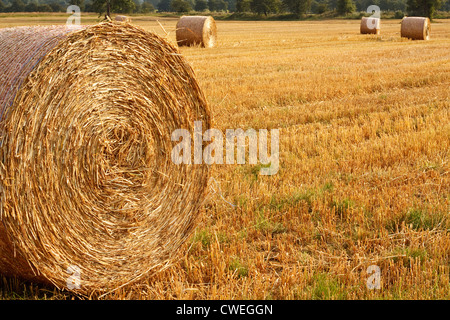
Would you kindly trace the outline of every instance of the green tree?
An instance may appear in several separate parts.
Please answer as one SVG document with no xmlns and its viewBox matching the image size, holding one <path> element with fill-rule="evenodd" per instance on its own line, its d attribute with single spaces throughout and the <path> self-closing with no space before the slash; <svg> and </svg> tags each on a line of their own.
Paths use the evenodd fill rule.
<svg viewBox="0 0 450 320">
<path fill-rule="evenodd" d="M 351 13 L 355 11 L 355 5 L 352 0 L 338 0 L 337 3 L 337 13 L 340 15 L 346 15 Z"/>
<path fill-rule="evenodd" d="M 434 15 L 436 10 L 439 9 L 442 4 L 442 0 L 407 0 L 407 11 L 409 15 L 414 16 L 421 16 L 428 17 L 432 19 Z"/>
<path fill-rule="evenodd" d="M 85 0 L 70 0 L 68 2 L 70 5 L 74 5 L 78 6 L 81 10 L 82 11 L 86 10 L 85 9 Z"/>
<path fill-rule="evenodd" d="M 235 12 L 236 10 L 236 0 L 225 0 L 225 1 L 227 4 L 227 10 L 231 12 Z"/>
<path fill-rule="evenodd" d="M 215 12 L 222 11 L 226 11 L 228 7 L 228 2 L 227 2 L 223 0 L 209 0 L 208 3 L 208 7 L 210 11 Z"/>
<path fill-rule="evenodd" d="M 366 12 L 367 8 L 371 5 L 376 5 L 383 9 L 384 10 L 389 10 L 385 6 L 380 4 L 380 0 L 354 0 L 356 9 L 358 11 L 362 11 Z M 334 3 L 335 1 L 333 8 L 336 9 L 338 0 L 333 0 Z"/>
<path fill-rule="evenodd" d="M 6 7 L 2 1 L 3 0 L 0 0 L 0 12 L 5 12 Z"/>
<path fill-rule="evenodd" d="M 158 3 L 157 8 L 159 12 L 170 12 L 171 10 L 171 8 L 170 4 L 171 0 L 162 0 Z"/>
<path fill-rule="evenodd" d="M 110 7 L 111 13 L 130 13 L 136 8 L 135 3 L 131 0 L 109 0 Z M 93 0 L 92 6 L 93 10 L 101 16 L 107 12 L 107 4 L 108 0 Z"/>
<path fill-rule="evenodd" d="M 250 10 L 250 0 L 237 0 L 236 5 L 236 11 L 240 13 L 247 12 L 251 11 Z"/>
<path fill-rule="evenodd" d="M 25 10 L 25 5 L 23 1 L 21 0 L 12 0 L 11 4 L 7 9 L 7 11 L 12 12 L 24 12 Z"/>
<path fill-rule="evenodd" d="M 218 0 L 208 0 L 208 8 L 211 12 L 218 11 Z"/>
<path fill-rule="evenodd" d="M 217 11 L 227 11 L 228 6 L 228 2 L 227 2 L 224 0 L 218 0 L 217 5 Z"/>
<path fill-rule="evenodd" d="M 311 3 L 311 10 L 312 12 L 317 14 L 321 14 L 327 11 L 328 10 L 328 6 L 326 2 L 320 2 L 313 0 Z"/>
<path fill-rule="evenodd" d="M 447 1 L 443 1 L 442 7 L 441 5 L 442 10 L 446 11 L 450 11 L 450 0 L 445 0 Z"/>
<path fill-rule="evenodd" d="M 311 0 L 283 0 L 283 5 L 292 13 L 299 17 L 303 15 L 310 9 L 311 5 Z"/>
<path fill-rule="evenodd" d="M 29 3 L 25 6 L 25 7 L 24 11 L 27 12 L 37 12 L 38 10 L 37 11 L 38 7 L 38 4 L 35 2 L 31 2 Z"/>
<path fill-rule="evenodd" d="M 64 8 L 60 3 L 55 2 L 51 2 L 50 4 L 49 2 L 49 5 L 52 9 L 53 12 L 65 12 L 66 10 L 65 6 Z"/>
<path fill-rule="evenodd" d="M 272 13 L 277 13 L 279 10 L 279 2 L 275 0 L 250 0 L 250 8 L 252 12 L 259 14 L 263 14 L 267 16 L 267 14 Z"/>
<path fill-rule="evenodd" d="M 52 8 L 47 4 L 39 4 L 37 7 L 37 12 L 52 12 Z"/>
<path fill-rule="evenodd" d="M 201 12 L 205 11 L 208 7 L 208 2 L 205 0 L 197 0 L 194 7 L 195 11 Z"/>
<path fill-rule="evenodd" d="M 176 12 L 181 13 L 188 12 L 192 10 L 192 8 L 188 1 L 182 0 L 172 0 L 170 3 L 171 9 Z"/>
<path fill-rule="evenodd" d="M 145 14 L 146 13 L 154 12 L 155 10 L 155 8 L 151 2 L 145 1 L 141 4 L 140 12 Z"/>
</svg>

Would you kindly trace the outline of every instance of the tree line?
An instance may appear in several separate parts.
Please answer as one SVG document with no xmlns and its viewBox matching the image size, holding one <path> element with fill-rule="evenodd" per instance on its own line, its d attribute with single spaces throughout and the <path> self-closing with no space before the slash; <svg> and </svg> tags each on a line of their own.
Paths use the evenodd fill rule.
<svg viewBox="0 0 450 320">
<path fill-rule="evenodd" d="M 110 3 L 111 12 L 118 13 L 133 13 L 168 12 L 185 13 L 193 11 L 200 12 L 222 12 L 253 13 L 259 15 L 265 15 L 283 13 L 289 13 L 299 18 L 307 13 L 321 14 L 332 11 L 339 15 L 346 15 L 358 11 L 365 11 L 371 5 L 378 5 L 382 11 L 391 11 L 400 12 L 398 18 L 403 17 L 403 12 L 409 15 L 427 16 L 432 18 L 436 10 L 450 11 L 450 0 L 66 0 L 0 0 L 0 12 L 65 12 L 69 5 L 77 5 L 85 12 L 96 12 L 102 15 L 106 10 L 106 2 Z"/>
<path fill-rule="evenodd" d="M 247 13 L 253 13 L 261 15 L 265 15 L 281 13 L 290 13 L 297 17 L 300 17 L 307 13 L 321 14 L 326 12 L 333 11 L 340 15 L 345 15 L 350 14 L 356 11 L 361 12 L 365 12 L 370 5 L 378 5 L 382 11 L 398 11 L 413 15 L 427 16 L 432 18 L 434 12 L 439 9 L 446 11 L 450 11 L 450 0 L 194 0 L 160 0 L 156 7 L 159 12 L 174 12 L 183 13 L 193 11 L 202 12 L 208 10 L 212 12 L 222 11 L 226 12 Z"/>
<path fill-rule="evenodd" d="M 68 5 L 76 5 L 80 7 L 81 11 L 86 12 L 100 12 L 105 6 L 106 0 L 99 1 L 97 0 L 74 0 L 68 1 L 46 0 L 0 0 L 0 12 L 66 12 Z M 111 0 L 112 8 L 112 12 L 121 13 L 148 13 L 156 11 L 155 7 L 159 0 L 136 0 L 138 1 L 130 0 Z"/>
</svg>

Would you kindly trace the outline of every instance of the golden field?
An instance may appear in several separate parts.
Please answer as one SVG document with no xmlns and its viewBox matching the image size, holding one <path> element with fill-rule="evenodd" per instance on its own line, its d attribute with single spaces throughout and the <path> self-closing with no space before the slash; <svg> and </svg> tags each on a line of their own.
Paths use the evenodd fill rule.
<svg viewBox="0 0 450 320">
<path fill-rule="evenodd" d="M 214 180 L 201 220 L 192 238 L 185 246 L 185 255 L 164 271 L 142 283 L 126 287 L 106 295 L 105 299 L 450 299 L 450 20 L 437 20 L 431 25 L 431 41 L 413 41 L 400 38 L 400 20 L 381 20 L 381 36 L 359 34 L 359 20 L 299 21 L 218 21 L 218 46 L 212 49 L 184 48 L 179 49 L 192 66 L 211 107 L 214 127 L 223 131 L 227 129 L 280 129 L 280 170 L 273 176 L 259 176 L 260 165 L 217 165 L 211 170 Z M 5 278 L 0 288 L 0 298 L 7 299 L 17 297 L 66 299 L 71 295 Z M 132 22 L 175 42 L 176 19 L 136 16 Z M 0 16 L 0 27 L 23 25 L 65 23 L 66 15 L 33 16 L 4 15 Z M 369 289 L 367 268 L 373 264 L 380 268 L 381 289 Z M 96 23 L 97 16 L 82 16 L 82 23 Z"/>
</svg>

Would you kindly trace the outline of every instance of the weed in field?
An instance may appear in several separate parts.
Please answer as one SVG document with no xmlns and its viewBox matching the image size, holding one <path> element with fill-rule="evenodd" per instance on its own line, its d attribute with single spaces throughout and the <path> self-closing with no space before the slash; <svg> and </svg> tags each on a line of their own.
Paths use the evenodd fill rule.
<svg viewBox="0 0 450 320">
<path fill-rule="evenodd" d="M 345 299 L 345 295 L 338 280 L 330 275 L 324 273 L 320 273 L 313 276 L 311 283 L 312 299 L 322 300 L 337 299 Z"/>
<path fill-rule="evenodd" d="M 419 231 L 427 230 L 440 229 L 444 230 L 448 228 L 448 215 L 440 212 L 436 212 L 418 208 L 411 208 L 411 209 L 394 218 L 386 222 L 386 229 L 390 232 L 397 232 L 403 228 L 403 227 L 407 226 L 414 230 Z"/>
<path fill-rule="evenodd" d="M 202 247 L 205 249 L 210 245 L 212 240 L 213 236 L 209 230 L 206 229 L 202 230 L 197 230 L 192 240 L 193 243 L 201 243 Z"/>
<path fill-rule="evenodd" d="M 260 214 L 257 219 L 257 220 L 255 224 L 255 229 L 260 231 L 264 233 L 268 233 L 273 234 L 283 233 L 287 231 L 287 228 L 280 222 L 275 222 L 270 219 L 271 218 L 266 218 L 264 215 Z"/>
<path fill-rule="evenodd" d="M 229 270 L 238 277 L 247 277 L 249 272 L 248 267 L 245 263 L 242 263 L 241 260 L 237 257 L 233 257 L 229 265 Z"/>
<path fill-rule="evenodd" d="M 339 201 L 333 200 L 330 205 L 330 207 L 340 219 L 345 219 L 348 212 L 355 204 L 352 200 L 351 200 L 347 198 L 344 199 Z"/>
</svg>

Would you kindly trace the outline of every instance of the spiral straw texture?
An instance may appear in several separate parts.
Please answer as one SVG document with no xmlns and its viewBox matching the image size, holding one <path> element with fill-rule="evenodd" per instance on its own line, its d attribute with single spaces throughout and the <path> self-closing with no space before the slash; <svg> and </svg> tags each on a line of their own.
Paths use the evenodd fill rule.
<svg viewBox="0 0 450 320">
<path fill-rule="evenodd" d="M 181 128 L 194 132 L 194 121 L 202 121 L 204 130 L 210 128 L 210 112 L 191 68 L 175 47 L 162 38 L 129 24 L 108 22 L 75 31 L 66 27 L 24 27 L 0 30 L 0 55 L 1 67 L 0 99 L 2 114 L 0 125 L 1 142 L 0 153 L 1 167 L 0 200 L 0 273 L 53 284 L 60 288 L 66 287 L 71 268 L 75 265 L 80 271 L 80 291 L 111 290 L 135 281 L 164 266 L 174 258 L 194 227 L 206 192 L 209 173 L 207 165 L 175 165 L 171 159 L 171 151 L 175 143 L 171 141 L 171 132 Z"/>
</svg>

